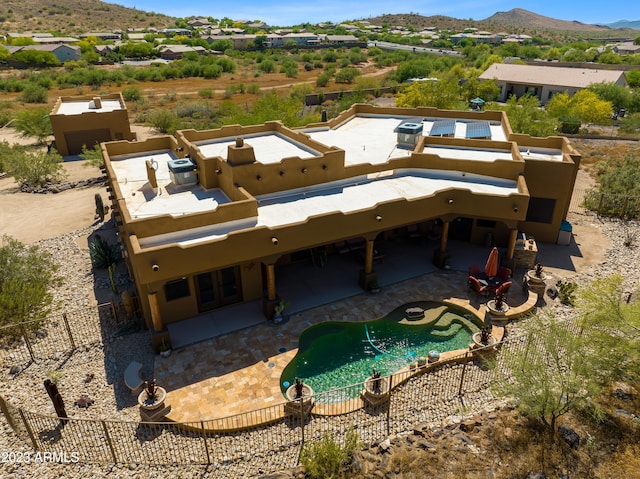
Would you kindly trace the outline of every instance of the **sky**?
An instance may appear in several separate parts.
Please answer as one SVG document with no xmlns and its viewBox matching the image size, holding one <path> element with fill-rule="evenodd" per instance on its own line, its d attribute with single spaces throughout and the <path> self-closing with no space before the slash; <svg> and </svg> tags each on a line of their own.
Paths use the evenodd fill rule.
<svg viewBox="0 0 640 479">
<path fill-rule="evenodd" d="M 549 17 L 569 21 L 576 20 L 583 23 L 600 24 L 612 23 L 621 20 L 640 21 L 640 3 L 636 0 L 626 1 L 623 8 L 609 8 L 600 0 L 520 0 L 516 3 L 504 0 L 460 0 L 453 2 L 438 0 L 398 0 L 391 2 L 387 0 L 328 0 L 308 2 L 301 0 L 283 0 L 276 2 L 249 0 L 222 2 L 215 2 L 203 0 L 190 0 L 183 4 L 174 0 L 106 0 L 110 3 L 115 3 L 140 10 L 161 13 L 176 17 L 200 16 L 218 18 L 228 17 L 235 20 L 246 19 L 263 21 L 272 26 L 283 26 L 294 25 L 306 22 L 317 23 L 325 21 L 337 22 L 369 18 L 383 14 L 398 13 L 416 13 L 424 16 L 443 15 L 461 19 L 483 20 L 497 12 L 520 8 Z"/>
</svg>

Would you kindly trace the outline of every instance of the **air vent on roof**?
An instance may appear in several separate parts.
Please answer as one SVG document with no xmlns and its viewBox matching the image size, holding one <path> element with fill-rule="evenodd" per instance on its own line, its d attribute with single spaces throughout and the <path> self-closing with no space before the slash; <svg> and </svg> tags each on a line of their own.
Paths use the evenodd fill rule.
<svg viewBox="0 0 640 479">
<path fill-rule="evenodd" d="M 170 178 L 174 185 L 188 185 L 197 183 L 196 166 L 191 159 L 187 158 L 180 158 L 182 159 L 168 160 L 168 167 L 170 174 Z"/>
<path fill-rule="evenodd" d="M 421 123 L 404 123 L 396 128 L 397 134 L 397 141 L 398 145 L 403 146 L 407 146 L 414 147 L 418 142 L 421 136 L 422 136 L 423 126 Z"/>
<path fill-rule="evenodd" d="M 102 107 L 101 98 L 99 97 L 94 97 L 89 103 L 88 108 L 91 109 L 101 109 Z"/>
</svg>

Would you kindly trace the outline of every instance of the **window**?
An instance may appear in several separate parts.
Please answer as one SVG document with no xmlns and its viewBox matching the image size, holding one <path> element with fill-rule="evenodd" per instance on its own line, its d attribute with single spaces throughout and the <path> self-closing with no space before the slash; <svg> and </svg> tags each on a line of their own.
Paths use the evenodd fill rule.
<svg viewBox="0 0 640 479">
<path fill-rule="evenodd" d="M 166 301 L 170 301 L 190 296 L 190 291 L 189 284 L 187 278 L 182 278 L 177 280 L 176 280 L 165 283 L 164 288 L 165 295 Z"/>
<path fill-rule="evenodd" d="M 555 199 L 549 198 L 530 197 L 529 204 L 527 212 L 526 221 L 549 224 L 552 222 L 556 201 Z"/>
</svg>

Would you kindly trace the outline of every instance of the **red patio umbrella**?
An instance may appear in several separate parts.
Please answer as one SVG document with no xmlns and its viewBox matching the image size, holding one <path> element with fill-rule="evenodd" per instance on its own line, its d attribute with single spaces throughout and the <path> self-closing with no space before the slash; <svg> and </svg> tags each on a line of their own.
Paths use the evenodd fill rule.
<svg viewBox="0 0 640 479">
<path fill-rule="evenodd" d="M 491 251 L 488 257 L 485 267 L 485 273 L 488 277 L 492 277 L 496 276 L 497 272 L 498 264 L 498 258 L 499 254 L 498 250 L 495 246 Z"/>
</svg>

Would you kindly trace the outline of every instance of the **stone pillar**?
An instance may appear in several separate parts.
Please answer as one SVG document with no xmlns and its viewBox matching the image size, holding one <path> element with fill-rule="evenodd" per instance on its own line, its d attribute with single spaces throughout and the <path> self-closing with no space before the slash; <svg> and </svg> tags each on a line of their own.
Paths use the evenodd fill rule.
<svg viewBox="0 0 640 479">
<path fill-rule="evenodd" d="M 507 259 L 509 260 L 513 260 L 515 248 L 517 237 L 517 228 L 515 229 L 511 229 L 510 232 L 507 249 Z"/>
<path fill-rule="evenodd" d="M 157 296 L 157 292 L 151 292 L 147 294 L 150 307 L 151 316 L 153 327 L 155 331 L 159 332 L 163 330 L 163 325 L 160 313 Z"/>
<path fill-rule="evenodd" d="M 374 244 L 374 240 L 366 240 L 365 259 L 364 270 L 367 275 L 373 271 L 373 262 Z"/>
<path fill-rule="evenodd" d="M 448 239 L 448 234 L 450 223 L 449 221 L 444 221 L 443 224 L 442 234 L 440 244 L 440 252 L 442 253 L 446 252 L 446 250 Z"/>
<path fill-rule="evenodd" d="M 275 273 L 275 264 L 267 264 L 266 266 L 267 296 L 267 300 L 272 301 L 276 299 Z"/>
</svg>

